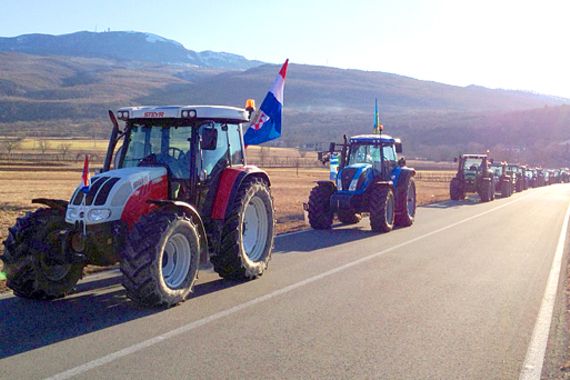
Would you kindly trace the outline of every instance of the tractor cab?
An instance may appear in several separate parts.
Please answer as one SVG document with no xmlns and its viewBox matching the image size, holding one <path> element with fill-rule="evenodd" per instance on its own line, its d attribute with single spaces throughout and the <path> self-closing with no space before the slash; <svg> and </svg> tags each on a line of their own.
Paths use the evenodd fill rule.
<svg viewBox="0 0 570 380">
<path fill-rule="evenodd" d="M 122 144 L 116 152 L 114 158 L 108 157 L 106 162 L 114 161 L 114 169 L 132 169 L 123 173 L 140 172 L 145 168 L 162 168 L 161 173 L 168 179 L 168 199 L 189 202 L 203 211 L 211 186 L 220 176 L 223 170 L 229 167 L 242 166 L 246 165 L 242 135 L 242 124 L 250 119 L 246 110 L 230 107 L 208 106 L 198 106 L 170 107 L 134 107 L 122 108 L 118 110 L 119 119 L 125 122 L 125 128 L 111 145 L 117 145 L 122 138 Z M 142 168 L 135 171 L 131 168 Z"/>
<path fill-rule="evenodd" d="M 393 181 L 397 186 L 397 181 L 399 177 L 400 165 L 404 165 L 405 161 L 398 162 L 397 154 L 402 152 L 401 144 L 400 140 L 387 135 L 359 135 L 350 138 L 349 143 L 343 147 L 348 147 L 348 150 L 344 149 L 345 154 L 341 159 L 341 163 L 338 174 L 336 178 L 337 187 L 340 192 L 350 192 L 363 193 L 366 191 L 368 184 L 376 180 Z"/>
</svg>

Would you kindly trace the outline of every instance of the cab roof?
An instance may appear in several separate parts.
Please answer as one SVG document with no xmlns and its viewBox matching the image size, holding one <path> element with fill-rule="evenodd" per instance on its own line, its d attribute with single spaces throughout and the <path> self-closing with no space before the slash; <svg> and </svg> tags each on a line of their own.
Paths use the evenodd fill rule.
<svg viewBox="0 0 570 380">
<path fill-rule="evenodd" d="M 489 157 L 485 154 L 462 154 L 461 157 L 464 158 L 475 158 L 480 159 L 487 158 Z"/>
<path fill-rule="evenodd" d="M 391 136 L 384 134 L 379 135 L 377 134 L 364 134 L 362 135 L 358 135 L 350 137 L 350 143 L 360 143 L 364 144 L 383 143 L 392 144 L 401 142 L 400 139 L 394 138 Z"/>
<path fill-rule="evenodd" d="M 206 119 L 234 121 L 240 123 L 249 121 L 249 113 L 244 109 L 235 107 L 206 105 L 188 105 L 184 106 L 178 105 L 172 105 L 168 106 L 147 106 L 125 107 L 121 108 L 117 111 L 119 118 L 123 120 L 132 119 L 159 119 L 166 118 L 189 119 Z"/>
</svg>

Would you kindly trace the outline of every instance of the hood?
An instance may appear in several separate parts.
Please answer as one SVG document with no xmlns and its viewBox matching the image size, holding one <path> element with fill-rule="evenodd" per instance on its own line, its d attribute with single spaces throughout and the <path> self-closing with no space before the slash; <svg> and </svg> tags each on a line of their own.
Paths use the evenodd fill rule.
<svg viewBox="0 0 570 380">
<path fill-rule="evenodd" d="M 108 171 L 92 177 L 89 191 L 85 193 L 81 191 L 81 185 L 77 188 L 72 196 L 67 209 L 66 220 L 69 224 L 78 221 L 83 221 L 87 224 L 94 224 L 118 220 L 121 219 L 121 215 L 125 206 L 132 194 L 136 195 L 141 192 L 140 190 L 157 183 L 163 182 L 166 177 L 167 173 L 166 169 L 162 167 L 135 167 Z"/>
</svg>

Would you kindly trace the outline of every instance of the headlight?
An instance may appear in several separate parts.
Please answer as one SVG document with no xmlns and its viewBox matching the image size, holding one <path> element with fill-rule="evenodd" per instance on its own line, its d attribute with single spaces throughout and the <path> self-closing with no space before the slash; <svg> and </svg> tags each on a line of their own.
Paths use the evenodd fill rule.
<svg viewBox="0 0 570 380">
<path fill-rule="evenodd" d="M 111 211 L 108 209 L 94 209 L 89 211 L 88 215 L 88 219 L 93 222 L 95 222 L 108 219 L 111 215 Z"/>
<path fill-rule="evenodd" d="M 68 208 L 67 211 L 67 216 L 66 214 L 67 219 L 76 219 L 78 215 L 78 209 L 74 208 Z"/>
</svg>

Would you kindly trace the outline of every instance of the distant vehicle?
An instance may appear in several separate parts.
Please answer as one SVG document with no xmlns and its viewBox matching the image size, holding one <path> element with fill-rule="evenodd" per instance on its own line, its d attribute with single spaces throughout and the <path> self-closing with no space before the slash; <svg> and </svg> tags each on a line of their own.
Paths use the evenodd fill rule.
<svg viewBox="0 0 570 380">
<path fill-rule="evenodd" d="M 338 172 L 333 169 L 330 181 L 318 181 L 316 186 L 311 191 L 307 208 L 310 225 L 315 229 L 327 229 L 331 227 L 335 213 L 343 224 L 352 224 L 360 221 L 362 213 L 369 213 L 371 229 L 376 232 L 389 232 L 396 226 L 410 226 L 414 222 L 416 210 L 416 199 L 415 170 L 407 167 L 404 157 L 399 159 L 397 154 L 402 152 L 402 145 L 400 140 L 385 134 L 356 135 L 349 139 L 344 135 L 344 143 L 331 143 L 329 151 L 318 153 L 322 163 L 339 160 Z"/>
<path fill-rule="evenodd" d="M 511 172 L 508 171 L 508 165 L 505 161 L 500 163 L 493 163 L 490 169 L 493 173 L 495 181 L 495 192 L 500 193 L 502 198 L 510 197 L 513 193 L 515 181 Z"/>
<path fill-rule="evenodd" d="M 457 173 L 450 183 L 450 198 L 453 200 L 460 200 L 464 199 L 467 193 L 478 193 L 482 202 L 486 202 L 494 200 L 495 196 L 495 181 L 493 172 L 489 170 L 489 157 L 485 154 L 463 154 L 453 160 L 458 163 Z"/>
</svg>

